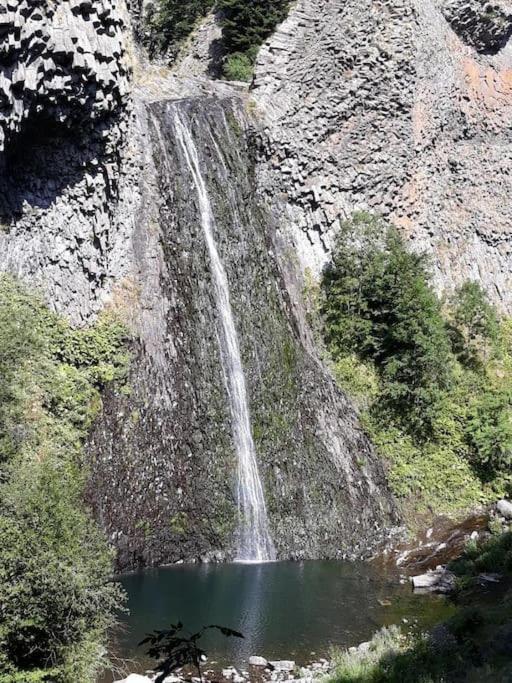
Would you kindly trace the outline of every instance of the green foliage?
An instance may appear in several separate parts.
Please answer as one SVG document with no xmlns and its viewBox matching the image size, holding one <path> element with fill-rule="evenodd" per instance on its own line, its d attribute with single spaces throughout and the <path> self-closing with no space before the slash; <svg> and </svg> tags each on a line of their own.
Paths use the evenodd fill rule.
<svg viewBox="0 0 512 683">
<path fill-rule="evenodd" d="M 253 62 L 259 47 L 273 32 L 278 24 L 286 18 L 290 4 L 290 0 L 225 0 L 218 0 L 217 6 L 222 15 L 223 43 L 228 53 L 240 52 L 246 54 Z"/>
<path fill-rule="evenodd" d="M 508 618 L 507 608 L 501 611 L 485 608 L 468 607 L 459 610 L 452 618 L 438 626 L 437 635 L 405 633 L 395 626 L 378 631 L 371 640 L 367 649 L 334 654 L 335 670 L 326 683 L 443 683 L 459 681 L 505 681 L 510 670 L 510 656 L 500 659 L 496 657 L 493 647 L 493 637 L 498 634 L 501 623 Z"/>
<path fill-rule="evenodd" d="M 334 674 L 327 679 L 327 683 L 431 683 L 452 680 L 445 677 L 447 673 L 454 673 L 462 669 L 461 664 L 454 656 L 452 651 L 437 653 L 429 645 L 428 639 L 423 636 L 416 637 L 403 633 L 397 626 L 391 626 L 376 633 L 370 642 L 368 649 L 363 651 L 338 653 L 334 658 L 335 666 Z"/>
<path fill-rule="evenodd" d="M 278 24 L 286 18 L 291 0 L 158 0 L 146 16 L 146 43 L 152 57 L 165 53 L 172 59 L 176 58 L 180 48 L 200 20 L 212 9 L 220 13 L 222 29 L 222 45 L 225 55 L 223 70 L 224 76 L 230 80 L 247 81 L 251 79 L 253 66 L 260 46 L 273 32 Z"/>
<path fill-rule="evenodd" d="M 338 385 L 355 399 L 359 407 L 367 409 L 372 406 L 379 395 L 380 391 L 380 387 L 379 378 L 373 364 L 361 361 L 354 353 L 349 355 L 340 357 L 333 365 L 333 371 L 335 379 Z"/>
<path fill-rule="evenodd" d="M 488 358 L 492 350 L 492 344 L 497 342 L 499 334 L 499 322 L 495 311 L 488 301 L 485 292 L 477 282 L 467 281 L 456 291 L 451 300 L 449 310 L 449 331 L 453 350 L 458 359 L 462 364 L 472 367 L 478 367 Z"/>
<path fill-rule="evenodd" d="M 369 433 L 380 452 L 389 464 L 388 476 L 389 484 L 397 497 L 405 501 L 411 499 L 416 513 L 420 513 L 433 510 L 438 514 L 448 514 L 471 508 L 475 504 L 487 502 L 492 496 L 487 496 L 482 488 L 481 483 L 468 462 L 460 456 L 455 448 L 427 441 L 417 445 L 412 438 L 397 427 L 384 425 L 378 426 L 368 421 L 369 425 Z"/>
<path fill-rule="evenodd" d="M 170 527 L 172 532 L 178 535 L 182 535 L 186 533 L 189 523 L 187 513 L 180 511 L 173 516 L 170 521 Z"/>
<path fill-rule="evenodd" d="M 457 576 L 464 579 L 474 577 L 484 572 L 508 574 L 512 574 L 512 532 L 508 532 L 491 537 L 489 540 L 482 543 L 469 543 L 461 557 L 451 563 L 449 567 Z"/>
<path fill-rule="evenodd" d="M 431 431 L 440 396 L 450 386 L 451 374 L 450 344 L 441 311 L 441 305 L 429 284 L 425 257 L 408 251 L 398 232 L 381 221 L 365 214 L 357 214 L 352 222 L 342 223 L 334 249 L 332 263 L 325 273 L 323 280 L 324 302 L 322 310 L 325 318 L 326 340 L 335 358 L 355 352 L 364 360 L 372 360 L 382 378 L 381 409 L 389 410 L 397 421 L 405 421 L 409 430 L 418 436 L 424 437 Z"/>
<path fill-rule="evenodd" d="M 332 263 L 323 275 L 320 307 L 324 326 L 324 338 L 333 361 L 334 374 L 340 386 L 351 394 L 365 411 L 363 418 L 370 435 L 390 464 L 389 477 L 392 488 L 399 497 L 413 500 L 416 511 L 430 506 L 438 512 L 455 512 L 504 494 L 511 483 L 512 444 L 512 324 L 507 320 L 501 320 L 477 284 L 469 283 L 461 287 L 443 308 L 431 287 L 425 257 L 409 252 L 396 230 L 379 219 L 365 214 L 356 214 L 352 220 L 342 225 L 334 250 Z"/>
<path fill-rule="evenodd" d="M 147 18 L 147 27 L 149 35 L 148 46 L 151 54 L 155 55 L 164 52 L 168 52 L 172 58 L 175 58 L 181 45 L 193 30 L 198 20 L 206 15 L 214 4 L 214 0 L 160 0 L 155 8 Z"/>
<path fill-rule="evenodd" d="M 105 633 L 112 623 L 114 610 L 120 603 L 119 590 L 110 582 L 111 558 L 106 543 L 81 501 L 86 473 L 81 455 L 82 443 L 101 406 L 100 390 L 107 381 L 125 376 L 129 359 L 125 349 L 126 330 L 112 315 L 106 316 L 93 327 L 75 331 L 61 318 L 48 310 L 38 298 L 7 276 L 1 276 L 0 284 L 0 681 L 36 681 L 48 679 L 60 683 L 92 681 L 101 662 Z"/>
<path fill-rule="evenodd" d="M 224 64 L 223 69 L 224 76 L 229 80 L 236 81 L 250 81 L 252 76 L 253 66 L 251 60 L 245 53 L 235 52 L 227 57 Z"/>
</svg>

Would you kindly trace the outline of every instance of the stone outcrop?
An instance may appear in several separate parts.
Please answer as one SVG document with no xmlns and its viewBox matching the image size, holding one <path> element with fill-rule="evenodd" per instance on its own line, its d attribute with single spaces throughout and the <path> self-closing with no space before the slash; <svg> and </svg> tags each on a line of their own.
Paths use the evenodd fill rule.
<svg viewBox="0 0 512 683">
<path fill-rule="evenodd" d="M 449 290 L 466 279 L 477 279 L 506 311 L 512 309 L 512 211 L 509 199 L 512 189 L 512 133 L 509 123 L 512 113 L 512 44 L 506 41 L 509 31 L 509 3 L 452 0 L 297 0 L 289 16 L 259 53 L 253 90 L 254 108 L 263 125 L 258 179 L 284 230 L 292 234 L 303 264 L 318 272 L 326 262 L 339 221 L 359 208 L 381 213 L 399 226 L 414 248 L 432 253 L 436 287 Z"/>
<path fill-rule="evenodd" d="M 127 94 L 129 67 L 125 43 L 126 13 L 122 11 L 123 4 L 112 0 L 60 0 L 54 3 L 43 0 L 4 0 L 0 6 L 0 34 L 2 38 L 0 49 L 0 152 L 26 124 L 37 120 L 37 126 L 89 124 L 118 110 Z"/>
<path fill-rule="evenodd" d="M 0 110 L 0 147 L 6 147 L 0 158 L 0 267 L 42 287 L 53 307 L 65 313 L 74 323 L 82 324 L 98 312 L 110 295 L 113 286 L 132 276 L 131 238 L 135 208 L 137 201 L 140 164 L 136 117 L 130 104 L 130 77 L 132 54 L 129 14 L 123 2 L 108 0 L 97 2 L 66 0 L 51 2 L 13 1 L 0 4 L 0 21 L 6 38 L 1 47 L 5 56 L 0 62 L 0 96 L 5 104 Z"/>
<path fill-rule="evenodd" d="M 442 7 L 443 14 L 454 30 L 465 43 L 481 53 L 495 54 L 505 46 L 512 33 L 512 3 L 508 0 L 502 0 L 498 2 L 488 2 L 488 0 L 472 0 L 464 2 L 460 0 L 447 0 Z"/>
</svg>

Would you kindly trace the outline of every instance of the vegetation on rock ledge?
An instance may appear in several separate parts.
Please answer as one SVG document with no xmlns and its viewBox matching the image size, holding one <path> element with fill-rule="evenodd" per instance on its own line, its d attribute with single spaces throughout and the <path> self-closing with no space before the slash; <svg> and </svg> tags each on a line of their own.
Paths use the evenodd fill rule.
<svg viewBox="0 0 512 683">
<path fill-rule="evenodd" d="M 396 495 L 405 500 L 414 499 L 415 509 L 428 507 L 436 512 L 453 512 L 500 496 L 510 490 L 512 455 L 512 325 L 510 320 L 500 318 L 477 283 L 467 282 L 448 300 L 440 300 L 430 284 L 427 257 L 409 250 L 397 231 L 380 219 L 366 214 L 357 214 L 341 226 L 330 265 L 323 275 L 320 304 L 325 339 L 339 384 L 359 402 L 370 435 L 390 464 L 389 479 Z"/>
<path fill-rule="evenodd" d="M 177 0 L 160 0 L 146 18 L 148 36 L 147 43 L 152 56 L 164 53 L 173 61 L 176 57 L 181 47 L 198 23 L 212 9 L 219 13 L 222 29 L 222 45 L 225 55 L 223 71 L 225 77 L 231 80 L 247 81 L 251 78 L 254 63 L 260 46 L 273 32 L 278 24 L 286 18 L 291 0 L 188 0 L 184 2 Z"/>
<path fill-rule="evenodd" d="M 115 610 L 123 603 L 120 591 L 110 580 L 112 571 L 111 556 L 106 543 L 83 503 L 83 488 L 86 476 L 81 445 L 101 405 L 100 389 L 108 382 L 124 379 L 130 359 L 126 351 L 127 331 L 114 315 L 105 315 L 92 327 L 76 331 L 64 320 L 47 309 L 39 299 L 5 274 L 0 281 L 0 683 L 52 680 L 56 683 L 92 682 L 103 656 L 106 631 L 113 623 Z"/>
</svg>

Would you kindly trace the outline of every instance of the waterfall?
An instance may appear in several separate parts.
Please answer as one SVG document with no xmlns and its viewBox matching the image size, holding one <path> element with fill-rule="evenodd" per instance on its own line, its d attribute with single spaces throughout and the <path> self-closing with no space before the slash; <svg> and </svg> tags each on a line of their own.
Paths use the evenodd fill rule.
<svg viewBox="0 0 512 683">
<path fill-rule="evenodd" d="M 251 432 L 251 426 L 245 379 L 241 358 L 238 337 L 234 321 L 227 276 L 215 242 L 214 232 L 215 220 L 206 184 L 202 175 L 198 152 L 189 128 L 179 109 L 174 107 L 174 123 L 176 136 L 193 179 L 199 202 L 202 227 L 210 259 L 210 265 L 220 323 L 221 355 L 228 391 L 234 443 L 238 461 L 238 481 L 237 492 L 239 520 L 237 561 L 261 562 L 275 560 L 275 550 L 270 536 L 264 494 L 257 463 L 255 448 Z"/>
</svg>

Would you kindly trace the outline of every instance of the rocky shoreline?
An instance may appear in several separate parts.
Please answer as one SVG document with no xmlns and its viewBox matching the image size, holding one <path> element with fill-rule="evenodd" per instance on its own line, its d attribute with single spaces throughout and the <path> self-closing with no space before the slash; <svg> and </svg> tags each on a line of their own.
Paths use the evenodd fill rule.
<svg viewBox="0 0 512 683">
<path fill-rule="evenodd" d="M 250 656 L 247 668 L 237 668 L 233 666 L 225 667 L 219 671 L 206 668 L 202 676 L 202 683 L 263 683 L 264 681 L 275 682 L 287 681 L 291 683 L 310 683 L 328 674 L 334 667 L 333 663 L 323 657 L 305 666 L 298 666 L 294 660 L 268 660 L 261 656 Z M 196 675 L 191 675 L 190 671 L 184 669 L 166 677 L 162 683 L 201 683 L 201 679 Z M 114 682 L 116 683 L 154 683 L 158 675 L 150 670 L 143 675 L 139 674 L 131 674 L 126 678 Z M 359 648 L 366 647 L 368 643 L 362 643 Z M 358 648 L 350 648 L 354 650 Z"/>
</svg>

